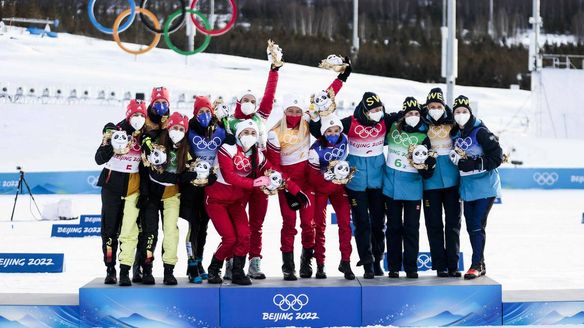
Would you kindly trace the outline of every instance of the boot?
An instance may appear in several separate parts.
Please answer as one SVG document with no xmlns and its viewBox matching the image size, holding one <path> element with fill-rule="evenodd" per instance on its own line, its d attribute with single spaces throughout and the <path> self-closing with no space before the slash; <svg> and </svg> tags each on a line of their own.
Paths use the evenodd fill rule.
<svg viewBox="0 0 584 328">
<path fill-rule="evenodd" d="M 447 270 L 437 270 L 437 277 L 444 278 L 450 277 L 449 276 L 449 274 Z"/>
<path fill-rule="evenodd" d="M 208 269 L 208 283 L 213 284 L 219 284 L 223 282 L 222 278 L 221 277 L 221 270 L 223 266 L 223 261 L 217 260 L 213 255 L 211 263 Z"/>
<path fill-rule="evenodd" d="M 481 276 L 481 270 L 480 265 L 477 267 L 472 267 L 465 273 L 464 278 L 465 280 L 469 280 L 477 278 Z"/>
<path fill-rule="evenodd" d="M 367 264 L 363 264 L 364 270 L 364 274 L 363 278 L 366 279 L 373 279 L 375 275 L 374 274 L 374 264 L 372 263 L 365 263 Z"/>
<path fill-rule="evenodd" d="M 460 278 L 462 275 L 460 271 L 456 270 L 449 270 L 448 273 L 449 277 L 458 278 Z"/>
<path fill-rule="evenodd" d="M 406 272 L 406 277 L 412 279 L 417 279 L 418 277 L 418 273 L 416 272 Z"/>
<path fill-rule="evenodd" d="M 292 281 L 297 280 L 296 271 L 295 273 L 294 257 L 293 252 L 289 252 L 291 253 L 282 253 L 282 257 L 283 261 L 282 270 L 284 278 L 284 280 L 288 281 Z"/>
<path fill-rule="evenodd" d="M 379 260 L 375 260 L 374 265 L 374 275 L 377 276 L 384 276 L 384 271 L 381 265 L 381 261 Z"/>
<path fill-rule="evenodd" d="M 121 264 L 120 267 L 119 286 L 130 286 L 133 284 L 132 283 L 129 276 L 129 272 L 131 268 L 131 267 L 127 265 Z"/>
<path fill-rule="evenodd" d="M 344 274 L 345 279 L 350 280 L 354 280 L 355 278 L 355 276 L 351 269 L 349 261 L 341 261 L 338 268 L 339 271 Z"/>
<path fill-rule="evenodd" d="M 399 272 L 397 271 L 389 271 L 388 276 L 388 278 L 393 278 L 391 279 L 399 278 Z"/>
<path fill-rule="evenodd" d="M 224 280 L 231 280 L 232 278 L 232 274 L 233 258 L 228 260 L 225 263 L 225 273 L 223 277 Z"/>
<path fill-rule="evenodd" d="M 164 264 L 164 274 L 163 283 L 166 285 L 177 285 L 177 280 L 174 275 L 173 273 L 174 267 L 174 265 L 168 264 Z"/>
<path fill-rule="evenodd" d="M 246 258 L 246 256 L 237 256 L 233 258 L 232 275 L 232 282 L 233 284 L 244 285 L 251 285 L 251 279 L 245 274 L 244 270 Z"/>
<path fill-rule="evenodd" d="M 317 271 L 315 277 L 317 279 L 326 279 L 327 277 L 326 273 L 324 269 L 324 264 L 317 264 Z"/>
<path fill-rule="evenodd" d="M 132 267 L 132 282 L 137 283 L 141 283 L 143 278 L 142 277 L 142 270 L 139 264 L 138 263 L 134 263 L 134 264 Z"/>
<path fill-rule="evenodd" d="M 199 267 L 198 263 L 198 259 L 192 259 L 192 258 L 188 260 L 187 276 L 188 275 L 189 282 L 198 284 L 202 283 L 202 278 L 199 273 L 198 269 Z"/>
<path fill-rule="evenodd" d="M 299 274 L 300 273 L 300 278 L 311 278 L 313 272 L 311 259 L 312 260 L 314 254 L 314 250 L 312 249 L 303 249 L 301 257 Z"/>
<path fill-rule="evenodd" d="M 248 276 L 253 279 L 265 279 L 266 277 L 264 273 L 261 270 L 260 266 L 261 262 L 261 258 L 259 257 L 254 257 L 250 259 L 250 261 L 248 271 Z"/>
<path fill-rule="evenodd" d="M 143 269 L 142 284 L 147 285 L 153 285 L 155 284 L 155 280 L 152 274 L 152 263 L 148 264 L 144 264 L 143 266 Z"/>
<path fill-rule="evenodd" d="M 200 277 L 204 280 L 208 279 L 208 275 L 205 270 L 202 263 L 203 260 L 202 257 L 201 258 L 197 258 L 198 264 L 198 270 Z"/>
<path fill-rule="evenodd" d="M 104 284 L 116 284 L 117 282 L 117 273 L 115 267 L 116 266 L 108 266 L 106 272 L 106 276 L 104 282 Z"/>
</svg>

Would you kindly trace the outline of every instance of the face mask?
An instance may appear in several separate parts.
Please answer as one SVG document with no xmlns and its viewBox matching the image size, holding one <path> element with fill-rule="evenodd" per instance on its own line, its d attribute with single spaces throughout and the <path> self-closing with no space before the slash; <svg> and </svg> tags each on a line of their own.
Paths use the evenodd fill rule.
<svg viewBox="0 0 584 328">
<path fill-rule="evenodd" d="M 159 103 L 154 103 L 153 106 L 152 106 L 155 113 L 160 116 L 164 116 L 168 114 L 169 110 L 169 106 L 167 103 L 163 103 L 157 102 Z"/>
<path fill-rule="evenodd" d="M 454 118 L 456 122 L 459 126 L 464 126 L 469 120 L 471 115 L 469 114 L 471 113 L 464 113 L 462 114 L 458 114 L 454 116 Z"/>
<path fill-rule="evenodd" d="M 428 111 L 430 116 L 436 121 L 437 121 L 442 117 L 444 113 L 444 109 L 431 109 Z"/>
<path fill-rule="evenodd" d="M 334 135 L 329 135 L 325 136 L 325 139 L 331 144 L 336 144 L 339 139 L 340 135 L 336 134 L 332 134 Z"/>
<path fill-rule="evenodd" d="M 289 128 L 293 128 L 297 126 L 300 122 L 302 118 L 302 116 L 286 116 L 286 121 L 287 125 Z"/>
<path fill-rule="evenodd" d="M 257 137 L 250 135 L 247 135 L 240 137 L 240 142 L 242 146 L 245 151 L 249 150 L 251 147 L 257 143 Z"/>
<path fill-rule="evenodd" d="M 385 114 L 381 111 L 377 112 L 368 114 L 370 120 L 374 121 L 375 122 L 379 122 L 383 116 Z"/>
<path fill-rule="evenodd" d="M 405 120 L 406 124 L 412 127 L 416 127 L 418 124 L 420 120 L 420 117 L 418 116 L 409 116 L 405 118 Z"/>
<path fill-rule="evenodd" d="M 178 144 L 184 137 L 185 136 L 185 132 L 180 131 L 176 130 L 170 130 L 169 133 L 168 132 L 170 138 L 174 144 Z"/>
<path fill-rule="evenodd" d="M 241 110 L 244 115 L 250 115 L 254 113 L 255 113 L 256 108 L 255 104 L 253 104 L 250 102 L 244 102 L 246 103 L 241 103 Z"/>
<path fill-rule="evenodd" d="M 142 116 L 134 116 L 130 118 L 130 124 L 135 130 L 139 130 L 144 126 L 146 118 Z"/>
<path fill-rule="evenodd" d="M 197 119 L 200 124 L 203 128 L 207 128 L 209 125 L 211 121 L 212 117 L 211 113 L 207 112 L 206 113 L 202 113 L 198 115 L 197 114 Z"/>
</svg>

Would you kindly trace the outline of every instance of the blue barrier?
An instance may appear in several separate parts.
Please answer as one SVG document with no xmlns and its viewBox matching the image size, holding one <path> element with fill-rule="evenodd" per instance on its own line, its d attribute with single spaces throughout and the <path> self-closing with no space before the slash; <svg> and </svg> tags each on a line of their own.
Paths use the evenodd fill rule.
<svg viewBox="0 0 584 328">
<path fill-rule="evenodd" d="M 418 271 L 427 271 L 432 270 L 432 266 L 431 253 L 429 252 L 419 252 L 417 260 Z M 463 252 L 459 252 L 458 271 L 464 271 L 464 267 Z M 384 253 L 383 264 L 385 271 L 389 271 L 388 266 L 387 257 L 387 253 Z M 401 271 L 404 271 L 402 265 Z"/>
<path fill-rule="evenodd" d="M 584 169 L 573 168 L 499 168 L 499 172 L 501 177 L 502 187 L 512 189 L 584 189 Z"/>
<path fill-rule="evenodd" d="M 72 171 L 70 172 L 26 172 L 26 179 L 31 189 L 32 193 L 36 195 L 51 194 L 100 194 L 101 188 L 96 186 L 100 171 Z M 15 194 L 18 183 L 19 175 L 18 171 L 13 173 L 0 173 L 0 195 Z"/>
<path fill-rule="evenodd" d="M 46 253 L 42 254 L 22 253 L 2 253 L 0 256 L 0 273 L 58 273 L 63 272 L 64 254 Z"/>
<path fill-rule="evenodd" d="M 84 227 L 96 227 L 101 226 L 101 215 L 97 214 L 95 215 L 80 215 L 80 225 Z"/>
<path fill-rule="evenodd" d="M 101 236 L 101 226 L 89 226 L 70 224 L 55 224 L 52 226 L 51 237 L 67 237 L 72 238 L 96 236 Z"/>
</svg>

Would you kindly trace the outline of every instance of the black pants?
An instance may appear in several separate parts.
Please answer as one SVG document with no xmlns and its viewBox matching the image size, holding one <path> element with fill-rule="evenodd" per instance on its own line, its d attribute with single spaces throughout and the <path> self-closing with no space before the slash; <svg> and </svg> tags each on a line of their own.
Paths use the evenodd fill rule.
<svg viewBox="0 0 584 328">
<path fill-rule="evenodd" d="M 141 247 L 144 264 L 151 264 L 154 259 L 153 255 L 157 244 L 159 225 L 159 219 L 164 220 L 163 211 L 163 203 L 161 200 L 151 199 L 147 200 L 141 212 L 143 212 L 141 230 L 139 237 L 140 238 L 138 243 Z"/>
<path fill-rule="evenodd" d="M 102 249 L 104 256 L 104 262 L 106 266 L 115 266 L 116 264 L 118 245 L 118 239 L 123 218 L 123 212 L 125 201 L 120 194 L 111 191 L 105 188 L 102 188 L 101 193 L 102 206 L 101 217 L 102 215 L 101 226 Z"/>
<path fill-rule="evenodd" d="M 189 222 L 189 238 L 187 242 L 190 242 L 192 250 L 192 254 L 194 258 L 202 259 L 206 242 L 209 219 L 205 207 L 204 201 L 205 197 L 204 188 L 192 186 L 193 185 L 183 185 L 181 189 L 180 216 L 181 217 Z"/>
<path fill-rule="evenodd" d="M 403 267 L 406 272 L 417 272 L 418 268 L 417 263 L 419 248 L 420 201 L 415 201 L 395 200 L 385 196 L 385 201 L 388 221 L 387 224 L 386 238 L 388 251 L 388 261 L 389 271 L 394 271 L 399 272 L 401 268 L 403 259 Z M 402 256 L 402 242 L 403 244 L 403 258 Z"/>
<path fill-rule="evenodd" d="M 425 223 L 430 247 L 432 262 L 432 269 L 440 271 L 457 271 L 458 267 L 460 244 L 461 212 L 461 203 L 457 186 L 449 188 L 443 189 L 428 190 L 424 191 L 424 209 Z M 442 210 L 443 208 L 445 216 L 443 225 Z"/>
<path fill-rule="evenodd" d="M 144 242 L 145 244 L 145 239 L 143 236 L 143 231 L 144 213 L 145 211 L 141 209 L 138 218 L 137 222 L 139 231 L 138 239 L 138 243 L 136 248 L 136 252 L 134 264 L 133 266 L 135 267 L 137 266 L 141 266 L 144 262 L 146 258 L 146 252 Z"/>
<path fill-rule="evenodd" d="M 382 189 L 368 189 L 364 191 L 355 191 L 347 189 L 348 194 L 351 207 L 352 219 L 355 226 L 355 238 L 360 260 L 357 265 L 361 265 L 383 260 L 384 246 L 384 227 L 385 217 Z"/>
<path fill-rule="evenodd" d="M 472 250 L 473 250 L 471 268 L 480 269 L 481 266 L 484 267 L 484 252 L 486 241 L 486 232 L 487 218 L 496 198 L 494 196 L 489 198 L 479 199 L 474 201 L 464 202 L 464 212 L 467 229 L 470 239 Z"/>
</svg>

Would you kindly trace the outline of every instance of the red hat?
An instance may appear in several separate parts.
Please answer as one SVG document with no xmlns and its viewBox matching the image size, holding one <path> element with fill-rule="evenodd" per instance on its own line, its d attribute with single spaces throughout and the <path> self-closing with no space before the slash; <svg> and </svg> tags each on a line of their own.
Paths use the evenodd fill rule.
<svg viewBox="0 0 584 328">
<path fill-rule="evenodd" d="M 208 98 L 204 96 L 196 96 L 194 104 L 194 108 L 193 115 L 196 116 L 201 108 L 206 107 L 210 109 L 212 115 L 215 115 L 213 106 Z"/>
<path fill-rule="evenodd" d="M 139 113 L 141 113 L 145 118 L 147 115 L 147 108 L 145 103 L 141 100 L 131 99 L 130 102 L 127 107 L 126 114 L 126 119 L 129 120 L 134 114 Z"/>
<path fill-rule="evenodd" d="M 164 126 L 165 129 L 169 129 L 176 125 L 182 125 L 186 131 L 187 129 L 188 131 L 188 126 L 189 120 L 187 116 L 183 115 L 178 112 L 173 112 L 165 123 Z"/>
<path fill-rule="evenodd" d="M 150 102 L 151 105 L 153 103 L 157 100 L 161 99 L 166 100 L 166 102 L 170 103 L 169 99 L 170 98 L 169 93 L 169 92 L 165 87 L 155 87 L 157 88 L 153 88 L 151 95 Z"/>
</svg>

